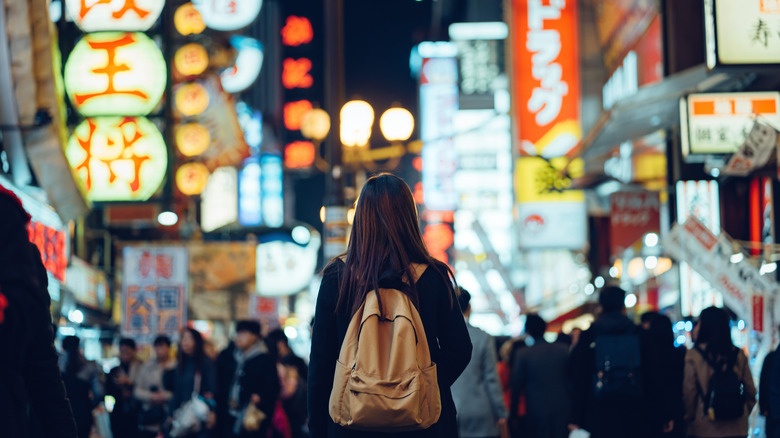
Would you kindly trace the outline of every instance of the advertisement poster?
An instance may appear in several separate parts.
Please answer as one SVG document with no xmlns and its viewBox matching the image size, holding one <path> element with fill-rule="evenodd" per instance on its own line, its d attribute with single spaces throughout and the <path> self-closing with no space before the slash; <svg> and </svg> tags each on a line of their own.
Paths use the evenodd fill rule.
<svg viewBox="0 0 780 438">
<path fill-rule="evenodd" d="M 660 227 L 660 200 L 658 192 L 617 192 L 611 195 L 610 238 L 611 256 L 618 256 L 638 242 L 648 233 L 659 233 Z"/>
<path fill-rule="evenodd" d="M 187 320 L 188 272 L 189 259 L 187 249 L 182 247 L 127 247 L 123 249 L 123 284 L 122 288 L 123 316 L 122 334 L 131 337 L 141 344 L 150 344 L 157 335 L 164 334 L 177 340 L 179 331 L 185 326 Z"/>
</svg>

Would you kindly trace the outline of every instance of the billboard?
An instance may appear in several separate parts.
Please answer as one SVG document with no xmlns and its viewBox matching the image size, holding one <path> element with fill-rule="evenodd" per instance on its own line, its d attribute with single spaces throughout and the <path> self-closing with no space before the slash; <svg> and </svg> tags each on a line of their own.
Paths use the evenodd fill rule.
<svg viewBox="0 0 780 438">
<path fill-rule="evenodd" d="M 780 2 L 776 0 L 704 0 L 706 60 L 709 69 L 719 66 L 733 66 L 738 65 L 747 66 L 780 64 L 780 39 L 778 39 L 778 23 L 777 18 L 780 13 Z"/>
</svg>

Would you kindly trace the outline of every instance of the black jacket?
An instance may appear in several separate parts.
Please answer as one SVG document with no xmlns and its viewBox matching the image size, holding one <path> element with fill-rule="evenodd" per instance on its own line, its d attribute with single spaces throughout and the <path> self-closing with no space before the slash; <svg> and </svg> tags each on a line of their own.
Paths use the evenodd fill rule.
<svg viewBox="0 0 780 438">
<path fill-rule="evenodd" d="M 439 421 L 427 430 L 397 434 L 389 434 L 348 430 L 335 425 L 330 418 L 328 409 L 337 359 L 352 315 L 335 311 L 339 293 L 339 282 L 344 263 L 339 260 L 325 270 L 317 301 L 313 329 L 308 381 L 308 403 L 311 438 L 340 437 L 435 437 L 450 438 L 457 437 L 456 411 L 450 387 L 470 362 L 472 346 L 465 322 L 457 302 L 444 281 L 433 266 L 429 266 L 415 284 L 419 293 L 419 310 L 431 353 L 432 361 L 437 364 L 437 374 L 442 406 L 442 412 Z"/>
<path fill-rule="evenodd" d="M 280 384 L 275 361 L 267 352 L 246 360 L 242 374 L 239 378 L 239 404 L 241 408 L 246 407 L 250 400 L 252 394 L 260 395 L 260 403 L 256 406 L 267 415 L 267 420 L 262 423 L 260 430 L 252 434 L 245 434 L 241 436 L 253 436 L 264 437 L 270 424 L 280 391 Z M 235 346 L 231 343 L 229 347 L 222 351 L 216 360 L 217 370 L 217 385 L 215 399 L 217 406 L 218 427 L 224 438 L 231 437 L 235 419 L 229 414 L 229 397 L 237 366 L 236 360 L 234 356 Z"/>
<path fill-rule="evenodd" d="M 583 332 L 570 357 L 569 372 L 572 388 L 572 400 L 571 404 L 572 416 L 570 423 L 578 425 L 591 433 L 593 438 L 645 438 L 649 432 L 647 413 L 649 406 L 647 395 L 635 403 L 607 404 L 594 399 L 593 391 L 596 368 L 594 346 L 595 337 L 605 335 L 638 334 L 641 342 L 641 369 L 645 391 L 645 395 L 651 392 L 650 387 L 657 379 L 650 364 L 647 340 L 639 328 L 625 316 L 619 313 L 606 313 L 593 323 L 590 329 Z"/>
<path fill-rule="evenodd" d="M 0 325 L 0 426 L 0 435 L 9 438 L 25 438 L 30 436 L 30 407 L 46 436 L 64 438 L 77 437 L 75 425 L 58 367 L 58 357 L 53 344 L 53 334 L 46 272 L 37 248 L 29 241 L 26 227 L 28 218 L 19 205 L 0 186 L 0 285 L 2 321 Z"/>
</svg>

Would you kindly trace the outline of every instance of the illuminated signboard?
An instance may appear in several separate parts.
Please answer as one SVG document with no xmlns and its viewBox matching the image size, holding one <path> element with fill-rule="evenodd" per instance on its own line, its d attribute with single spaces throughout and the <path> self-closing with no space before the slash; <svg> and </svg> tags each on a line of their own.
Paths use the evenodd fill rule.
<svg viewBox="0 0 780 438">
<path fill-rule="evenodd" d="M 257 18 L 262 6 L 262 0 L 197 0 L 193 2 L 196 9 L 200 12 L 207 27 L 214 30 L 223 31 L 231 31 L 243 28 L 251 24 Z"/>
<path fill-rule="evenodd" d="M 155 193 L 164 179 L 167 167 L 167 150 L 165 142 L 158 128 L 147 119 L 142 117 L 101 117 L 86 119 L 76 127 L 65 149 L 65 153 L 78 182 L 83 188 L 87 198 L 92 201 L 144 201 Z"/>
<path fill-rule="evenodd" d="M 680 100 L 682 149 L 683 156 L 715 154 L 734 154 L 744 141 L 754 122 L 751 117 L 758 115 L 764 121 L 776 129 L 780 129 L 780 92 L 749 92 L 747 93 L 728 93 L 692 94 Z"/>
<path fill-rule="evenodd" d="M 289 130 L 300 130 L 303 115 L 312 110 L 313 107 L 311 101 L 305 100 L 294 101 L 285 103 L 283 110 L 285 127 Z"/>
<path fill-rule="evenodd" d="M 88 307 L 105 312 L 111 312 L 112 304 L 110 289 L 106 274 L 102 271 L 93 267 L 84 260 L 74 257 L 71 261 L 71 265 L 67 270 L 67 280 L 65 284 L 74 295 L 77 302 Z"/>
<path fill-rule="evenodd" d="M 203 164 L 199 162 L 192 162 L 181 165 L 177 170 L 175 176 L 176 186 L 182 194 L 189 196 L 198 195 L 204 190 L 208 182 L 210 173 L 207 167 Z"/>
<path fill-rule="evenodd" d="M 307 243 L 303 245 L 296 243 L 290 239 L 273 236 L 266 241 L 262 237 L 256 253 L 256 282 L 257 292 L 263 296 L 274 296 L 294 294 L 307 288 L 315 273 L 319 248 L 322 240 L 315 230 L 309 230 L 311 234 Z"/>
<path fill-rule="evenodd" d="M 174 65 L 177 71 L 183 75 L 188 76 L 199 75 L 205 71 L 209 64 L 209 60 L 207 51 L 202 45 L 195 43 L 189 43 L 179 48 L 174 55 Z"/>
<path fill-rule="evenodd" d="M 200 34 L 205 30 L 206 26 L 200 13 L 191 2 L 182 5 L 178 7 L 174 15 L 174 26 L 181 35 L 186 36 L 192 34 Z"/>
<path fill-rule="evenodd" d="M 100 32 L 86 35 L 78 42 L 69 56 L 64 69 L 64 79 L 66 90 L 75 109 L 85 116 L 116 115 L 146 115 L 154 109 L 162 97 L 167 82 L 166 63 L 159 48 L 150 38 L 141 33 Z"/>
<path fill-rule="evenodd" d="M 283 62 L 282 84 L 286 89 L 303 88 L 310 88 L 313 84 L 313 78 L 310 73 L 312 66 L 312 61 L 307 58 L 301 58 L 297 59 L 291 58 L 286 58 Z"/>
<path fill-rule="evenodd" d="M 232 36 L 230 39 L 230 45 L 238 52 L 234 66 L 224 71 L 220 74 L 220 81 L 225 92 L 230 93 L 237 93 L 243 91 L 251 86 L 257 79 L 260 73 L 262 67 L 264 54 L 263 45 L 256 40 L 251 38 L 240 36 Z"/>
<path fill-rule="evenodd" d="M 313 29 L 310 21 L 305 17 L 301 17 L 292 15 L 286 18 L 285 26 L 281 29 L 282 43 L 286 46 L 294 47 L 309 43 L 313 40 Z"/>
<path fill-rule="evenodd" d="M 780 22 L 777 18 L 780 14 L 780 2 L 776 0 L 704 0 L 705 25 L 706 62 L 709 69 L 719 66 L 748 65 L 780 64 Z"/>
<path fill-rule="evenodd" d="M 165 0 L 65 0 L 67 9 L 70 16 L 80 29 L 86 32 L 109 31 L 146 31 L 156 22 L 162 11 Z"/>
<path fill-rule="evenodd" d="M 177 127 L 175 136 L 177 148 L 181 154 L 187 157 L 201 155 L 209 147 L 211 140 L 210 134 L 208 128 L 198 123 L 187 123 Z"/>
<path fill-rule="evenodd" d="M 222 167 L 215 170 L 209 178 L 206 187 L 201 196 L 201 227 L 204 232 L 211 232 L 221 227 L 235 223 L 238 218 L 238 172 L 236 168 L 232 167 Z"/>
<path fill-rule="evenodd" d="M 261 165 L 258 159 L 254 157 L 250 157 L 244 161 L 244 165 L 239 174 L 238 180 L 239 206 L 238 204 L 239 223 L 244 226 L 257 226 L 261 224 L 262 220 L 262 203 L 261 180 L 262 170 Z"/>
<path fill-rule="evenodd" d="M 209 106 L 210 98 L 208 90 L 202 84 L 195 82 L 178 85 L 176 88 L 174 97 L 176 109 L 183 115 L 188 117 L 202 114 Z"/>
<path fill-rule="evenodd" d="M 283 188 L 283 174 L 282 161 L 280 157 L 271 155 L 262 156 L 261 163 L 262 168 L 261 179 L 262 201 L 262 208 L 265 224 L 270 227 L 280 227 L 284 223 Z"/>
<path fill-rule="evenodd" d="M 314 163 L 316 151 L 313 143 L 309 141 L 293 141 L 285 146 L 284 153 L 284 166 L 290 169 L 302 169 L 310 167 Z"/>
</svg>

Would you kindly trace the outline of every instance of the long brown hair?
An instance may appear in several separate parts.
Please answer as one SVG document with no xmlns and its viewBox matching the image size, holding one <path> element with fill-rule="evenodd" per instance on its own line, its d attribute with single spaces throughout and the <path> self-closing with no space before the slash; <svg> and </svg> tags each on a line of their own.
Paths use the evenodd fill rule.
<svg viewBox="0 0 780 438">
<path fill-rule="evenodd" d="M 402 278 L 409 279 L 408 286 L 400 290 L 408 295 L 414 304 L 419 307 L 419 295 L 415 284 L 412 263 L 425 264 L 434 269 L 440 274 L 449 288 L 450 305 L 453 305 L 456 285 L 453 273 L 447 265 L 436 260 L 429 253 L 422 238 L 419 225 L 416 206 L 412 193 L 407 184 L 397 176 L 387 173 L 382 173 L 367 179 L 358 200 L 350 239 L 345 258 L 345 266 L 340 284 L 337 311 L 349 311 L 351 316 L 356 312 L 370 291 L 377 291 L 382 274 L 390 271 Z"/>
</svg>

